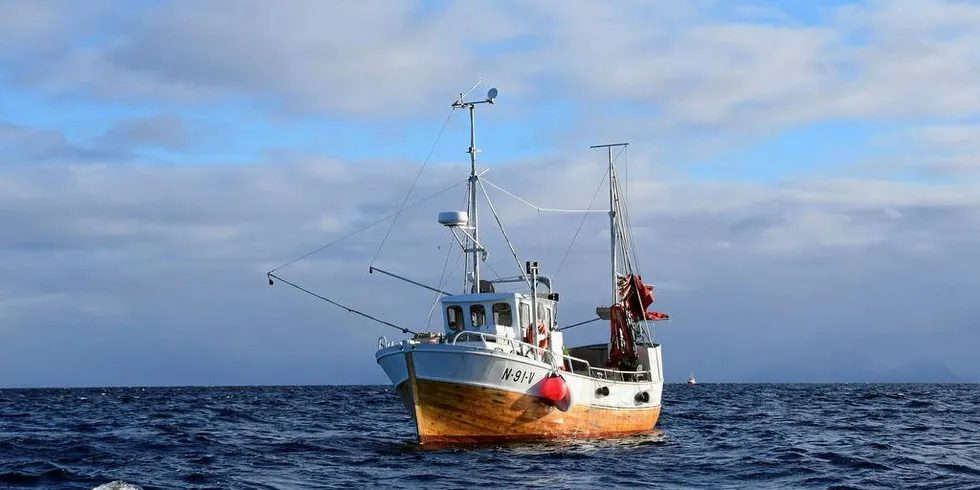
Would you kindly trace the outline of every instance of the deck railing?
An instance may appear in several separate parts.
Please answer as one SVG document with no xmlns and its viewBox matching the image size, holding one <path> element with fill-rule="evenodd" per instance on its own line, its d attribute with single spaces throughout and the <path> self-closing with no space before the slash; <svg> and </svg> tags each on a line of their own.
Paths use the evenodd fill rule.
<svg viewBox="0 0 980 490">
<path fill-rule="evenodd" d="M 605 368 L 592 367 L 590 363 L 583 359 L 563 354 L 561 366 L 567 365 L 569 372 L 580 374 L 584 372 L 590 377 L 603 380 L 631 382 L 652 380 L 652 375 L 650 370 L 638 371 L 623 371 Z M 492 338 L 494 343 L 511 346 L 512 351 L 520 355 L 526 355 L 531 352 L 536 352 L 542 361 L 554 365 L 553 360 L 554 354 L 549 350 L 519 340 L 485 332 L 471 331 L 464 330 L 454 335 L 445 343 L 455 345 L 460 338 L 474 336 L 488 344 Z M 582 365 L 585 369 L 577 369 L 576 364 Z"/>
<path fill-rule="evenodd" d="M 464 330 L 453 335 L 447 343 L 455 345 L 460 337 L 476 336 L 481 340 L 490 344 L 491 341 L 498 344 L 509 345 L 512 351 L 524 356 L 531 352 L 537 353 L 536 357 L 547 363 L 552 363 L 553 353 L 549 350 L 515 339 L 486 332 L 472 331 Z"/>
</svg>

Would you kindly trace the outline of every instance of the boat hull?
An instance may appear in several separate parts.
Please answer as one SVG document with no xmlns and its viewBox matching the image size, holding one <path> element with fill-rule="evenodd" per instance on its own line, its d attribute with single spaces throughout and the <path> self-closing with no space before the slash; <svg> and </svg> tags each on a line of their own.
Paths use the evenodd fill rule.
<svg viewBox="0 0 980 490">
<path fill-rule="evenodd" d="M 623 437 L 651 432 L 659 419 L 662 381 L 658 379 L 635 382 L 602 380 L 561 371 L 570 393 L 569 399 L 554 403 L 539 395 L 538 386 L 553 370 L 548 364 L 512 354 L 456 346 L 419 344 L 397 349 L 383 349 L 378 352 L 378 361 L 385 370 L 414 421 L 420 444 L 453 444 L 516 441 Z M 647 393 L 646 402 L 638 396 Z"/>
<path fill-rule="evenodd" d="M 660 407 L 627 410 L 574 405 L 566 413 L 534 396 L 480 386 L 417 379 L 414 384 L 408 380 L 398 387 L 399 394 L 409 411 L 413 412 L 420 444 L 448 443 L 452 444 L 539 440 L 622 437 L 647 433 L 653 430 L 659 417 Z"/>
</svg>

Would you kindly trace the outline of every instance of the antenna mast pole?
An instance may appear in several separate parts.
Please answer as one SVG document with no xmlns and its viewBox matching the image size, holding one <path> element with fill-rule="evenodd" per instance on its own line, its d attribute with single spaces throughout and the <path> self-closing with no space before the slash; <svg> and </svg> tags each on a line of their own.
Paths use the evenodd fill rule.
<svg viewBox="0 0 980 490">
<path fill-rule="evenodd" d="M 616 305 L 619 301 L 617 269 L 617 233 L 618 229 L 616 220 L 618 204 L 617 182 L 612 153 L 612 147 L 626 147 L 630 143 L 615 143 L 617 144 L 594 145 L 589 147 L 593 149 L 600 148 L 607 148 L 609 179 L 609 191 L 610 209 L 609 213 L 610 221 L 611 285 L 611 291 L 612 305 Z"/>
<path fill-rule="evenodd" d="M 477 193 L 477 188 L 479 177 L 476 171 L 476 154 L 478 150 L 475 144 L 475 108 L 476 104 L 488 103 L 494 105 L 498 92 L 496 88 L 491 88 L 484 100 L 472 101 L 463 101 L 466 94 L 462 94 L 452 105 L 453 109 L 467 108 L 469 113 L 470 129 L 470 141 L 468 152 L 470 156 L 471 170 L 468 187 L 469 197 L 469 213 L 471 224 L 467 227 L 471 229 L 472 246 L 466 252 L 472 253 L 473 279 L 473 292 L 480 293 L 480 272 L 479 265 L 481 252 L 486 253 L 479 243 Z"/>
<path fill-rule="evenodd" d="M 476 173 L 476 157 L 477 149 L 475 145 L 475 105 L 471 103 L 468 106 L 470 125 L 470 144 L 468 150 L 470 156 L 471 168 L 471 173 L 469 179 L 470 203 L 470 209 L 472 220 L 473 254 L 472 261 L 474 286 L 478 294 L 480 291 L 480 276 L 478 248 L 479 240 L 477 193 L 478 177 Z"/>
</svg>

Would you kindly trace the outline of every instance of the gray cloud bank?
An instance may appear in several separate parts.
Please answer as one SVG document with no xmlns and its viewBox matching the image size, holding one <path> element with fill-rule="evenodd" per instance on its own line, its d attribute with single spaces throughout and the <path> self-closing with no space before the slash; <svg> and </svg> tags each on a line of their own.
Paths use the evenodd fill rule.
<svg viewBox="0 0 980 490">
<path fill-rule="evenodd" d="M 0 167 L 0 274 L 6 278 L 0 318 L 0 385 L 190 384 L 384 382 L 371 357 L 376 337 L 395 333 L 280 285 L 270 290 L 262 274 L 277 264 L 392 212 L 410 184 L 415 164 L 356 166 L 319 157 L 277 163 L 212 167 L 81 164 L 44 164 Z M 667 349 L 667 368 L 677 380 L 692 370 L 714 380 L 831 380 L 862 372 L 866 376 L 915 365 L 944 365 L 960 376 L 977 378 L 980 368 L 970 346 L 977 345 L 975 290 L 980 280 L 976 229 L 978 192 L 963 185 L 934 191 L 889 182 L 832 180 L 775 186 L 655 180 L 647 162 L 632 163 L 631 202 L 645 278 L 658 285 L 659 306 L 675 318 L 656 332 Z M 414 329 L 424 324 L 433 296 L 366 270 L 388 223 L 383 224 L 284 270 L 283 274 L 339 301 L 372 309 L 383 317 Z M 401 216 L 376 265 L 434 284 L 438 284 L 450 236 L 434 221 L 436 211 L 461 207 L 463 187 L 459 187 Z M 495 183 L 549 206 L 585 207 L 602 174 L 600 157 L 584 153 L 577 160 L 518 162 L 491 170 Z M 555 281 L 563 299 L 562 319 L 566 324 L 583 319 L 606 297 L 604 219 L 590 216 Z M 499 212 L 513 218 L 505 223 L 525 259 L 536 259 L 552 274 L 578 224 L 578 216 L 544 216 L 491 190 Z M 413 197 L 414 201 L 465 178 L 464 166 L 434 165 Z M 494 251 L 489 265 L 503 276 L 515 268 L 485 210 L 485 234 Z M 597 324 L 568 332 L 572 341 L 601 341 L 609 332 Z M 534 185 L 560 173 L 560 185 Z"/>
<path fill-rule="evenodd" d="M 444 114 L 447 98 L 482 74 L 512 99 L 498 110 L 506 121 L 533 119 L 532 101 L 575 100 L 568 124 L 540 139 L 558 150 L 550 157 L 496 166 L 486 177 L 545 206 L 585 206 L 602 174 L 600 156 L 580 151 L 581 141 L 632 140 L 630 199 L 646 279 L 658 285 L 660 307 L 675 319 L 659 327 L 669 381 L 695 371 L 704 381 L 980 379 L 976 303 L 980 196 L 974 155 L 980 72 L 980 7 L 968 3 L 914 0 L 817 9 L 818 22 L 803 22 L 763 8 L 716 13 L 717 2 L 460 2 L 432 12 L 415 3 L 247 2 L 0 2 L 0 66 L 5 84 L 53 98 L 68 96 L 199 109 L 222 101 L 246 101 L 279 122 L 299 114 L 378 122 L 382 117 L 410 120 Z M 195 135 L 178 116 L 163 115 L 122 122 L 88 141 L 71 141 L 60 132 L 7 120 L 0 129 L 0 385 L 384 383 L 371 355 L 378 335 L 393 333 L 280 286 L 268 289 L 265 270 L 393 211 L 413 178 L 417 162 L 354 162 L 303 154 L 252 164 L 208 165 L 158 165 L 134 155 L 143 148 L 185 152 Z M 649 148 L 668 141 L 671 151 L 693 154 L 748 142 L 793 126 L 830 120 L 917 124 L 894 135 L 897 158 L 865 162 L 863 178 L 828 176 L 772 183 L 692 181 L 676 163 L 659 161 Z M 433 296 L 366 271 L 386 225 L 380 225 L 284 273 L 340 301 L 374 308 L 397 323 L 424 324 Z M 460 208 L 462 187 L 401 217 L 377 264 L 437 284 L 450 237 L 434 220 L 436 211 Z M 605 294 L 605 234 L 601 217 L 591 217 L 557 278 L 564 323 L 585 319 Z M 524 257 L 555 268 L 578 223 L 576 216 L 546 216 L 492 192 Z M 434 164 L 424 176 L 418 198 L 465 178 L 462 165 Z M 608 333 L 600 326 L 569 331 L 571 341 L 601 341 Z M 503 273 L 513 265 L 497 239 L 490 265 Z M 938 181 L 910 181 L 899 174 L 910 170 Z"/>
</svg>

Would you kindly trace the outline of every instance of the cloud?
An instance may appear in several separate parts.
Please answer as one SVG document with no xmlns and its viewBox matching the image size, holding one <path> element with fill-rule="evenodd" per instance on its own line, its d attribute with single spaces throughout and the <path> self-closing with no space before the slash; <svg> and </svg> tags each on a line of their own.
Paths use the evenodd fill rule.
<svg viewBox="0 0 980 490">
<path fill-rule="evenodd" d="M 24 71 L 26 82 L 56 92 L 81 89 L 107 97 L 162 97 L 181 101 L 244 95 L 282 102 L 293 111 L 363 115 L 390 112 L 398 113 L 430 107 L 432 99 L 456 92 L 463 84 L 471 84 L 480 62 L 465 50 L 504 41 L 516 35 L 512 27 L 522 22 L 486 5 L 451 6 L 421 18 L 413 2 L 367 2 L 340 6 L 313 1 L 294 1 L 272 6 L 263 2 L 201 4 L 178 1 L 131 13 L 119 27 L 113 42 L 82 48 L 65 48 L 50 65 Z M 465 19 L 479 10 L 479 23 Z"/>
<path fill-rule="evenodd" d="M 645 142 L 630 153 L 628 200 L 644 278 L 658 285 L 659 307 L 675 319 L 657 329 L 668 353 L 668 372 L 749 381 L 775 366 L 796 365 L 792 379 L 811 380 L 829 364 L 881 371 L 895 369 L 896 351 L 926 362 L 943 361 L 956 373 L 980 377 L 976 356 L 962 345 L 980 342 L 971 328 L 978 312 L 968 292 L 976 290 L 980 187 L 967 178 L 974 169 L 978 34 L 976 5 L 941 1 L 876 2 L 819 8 L 819 16 L 705 2 L 508 2 L 462 3 L 188 2 L 100 4 L 0 2 L 0 65 L 6 83 L 52 104 L 80 100 L 141 109 L 103 121 L 101 110 L 32 117 L 7 113 L 0 130 L 0 272 L 7 279 L 0 306 L 0 384 L 266 383 L 385 382 L 370 356 L 378 335 L 393 333 L 279 284 L 270 290 L 263 272 L 396 211 L 418 163 L 399 157 L 375 162 L 304 142 L 285 149 L 258 148 L 256 162 L 205 164 L 193 152 L 207 124 L 221 125 L 228 104 L 247 106 L 257 117 L 308 130 L 323 122 L 372 128 L 444 113 L 454 95 L 481 75 L 504 94 L 494 119 L 497 140 L 518 138 L 554 149 L 493 164 L 486 178 L 539 205 L 560 208 L 586 208 L 604 173 L 604 155 L 562 150 L 614 139 Z M 562 293 L 562 322 L 585 320 L 607 296 L 607 217 L 541 213 L 490 188 L 489 192 L 524 260 L 538 260 Z M 847 120 L 890 123 L 874 135 L 886 150 L 870 157 L 867 166 L 800 174 L 790 180 L 725 181 L 690 178 L 685 165 L 798 125 Z M 282 270 L 283 275 L 332 298 L 413 328 L 427 328 L 433 294 L 366 271 L 389 227 L 386 221 Z M 462 287 L 453 241 L 435 219 L 437 211 L 462 208 L 465 168 L 435 159 L 409 201 L 450 189 L 400 216 L 375 265 L 426 283 L 456 290 Z M 513 275 L 517 266 L 485 208 L 483 241 L 492 249 L 486 274 Z M 602 342 L 609 333 L 602 327 L 569 331 L 572 342 Z M 43 368 L 23 374 L 41 348 L 57 353 Z M 104 359 L 124 353 L 132 361 L 124 371 Z M 160 151 L 180 157 L 181 165 L 160 164 Z M 63 126 L 94 123 L 100 128 L 73 132 Z M 594 206 L 606 206 L 602 187 Z"/>
<path fill-rule="evenodd" d="M 867 169 L 880 175 L 890 175 L 906 178 L 910 175 L 920 178 L 943 181 L 955 185 L 962 185 L 968 182 L 973 182 L 980 171 L 980 161 L 975 157 L 980 148 L 977 138 L 980 134 L 980 125 L 973 122 L 944 122 L 940 121 L 904 126 L 886 133 L 877 139 L 875 145 L 885 150 L 884 155 L 861 162 L 859 168 Z M 938 199 L 956 199 L 960 197 L 953 189 L 946 189 L 947 194 L 933 196 Z M 933 187 L 940 192 L 942 187 Z"/>
<path fill-rule="evenodd" d="M 0 327 L 8 336 L 2 351 L 7 363 L 24 362 L 32 328 L 59 345 L 71 345 L 39 376 L 7 375 L 0 383 L 58 383 L 72 365 L 101 362 L 91 356 L 105 354 L 96 344 L 116 342 L 146 358 L 124 373 L 93 369 L 71 379 L 80 384 L 187 383 L 385 382 L 370 357 L 376 336 L 395 334 L 279 284 L 269 290 L 263 272 L 394 211 L 412 176 L 386 168 L 311 158 L 284 163 L 211 167 L 52 164 L 3 168 L 0 222 L 0 274 L 11 279 Z M 681 180 L 642 186 L 644 161 L 636 161 L 631 214 L 642 234 L 637 238 L 645 278 L 658 286 L 659 306 L 676 318 L 657 333 L 672 352 L 671 370 L 688 372 L 687 364 L 698 358 L 706 375 L 745 379 L 783 352 L 806 364 L 824 358 L 798 339 L 825 334 L 829 343 L 852 341 L 869 351 L 872 366 L 887 362 L 866 335 L 925 335 L 919 319 L 929 318 L 937 342 L 955 333 L 976 312 L 971 303 L 942 292 L 943 285 L 963 291 L 976 286 L 968 251 L 977 249 L 976 191 L 959 187 L 960 197 L 939 201 L 928 185 L 892 186 L 886 183 L 833 182 L 797 188 L 714 183 L 710 193 L 702 183 Z M 284 276 L 342 303 L 365 308 L 408 328 L 424 328 L 434 296 L 391 278 L 365 272 L 388 226 L 387 221 L 283 270 Z M 436 212 L 462 206 L 462 185 L 401 215 L 382 251 L 377 266 L 433 285 L 458 290 L 458 267 L 450 267 L 453 279 L 440 278 L 444 262 L 457 260 L 448 234 L 434 219 Z M 555 282 L 563 297 L 562 322 L 584 320 L 605 297 L 607 226 L 601 216 L 588 218 Z M 584 207 L 602 173 L 584 159 L 582 166 L 543 162 L 533 166 L 494 168 L 498 184 L 547 205 Z M 533 209 L 529 218 L 504 221 L 524 260 L 540 260 L 546 272 L 553 275 L 581 216 L 537 216 Z M 514 275 L 517 269 L 485 209 L 483 235 L 492 252 L 486 274 Z M 436 165 L 413 195 L 412 202 L 459 182 L 466 169 Z M 601 327 L 568 332 L 572 342 L 600 341 L 608 333 Z M 971 356 L 945 358 L 960 374 L 980 373 Z M 495 196 L 498 213 L 521 216 L 526 205 Z M 565 170 L 562 189 L 537 184 L 560 169 Z M 727 345 L 731 348 L 715 361 L 705 361 L 702 351 Z M 735 197 L 723 207 L 710 198 L 718 192 Z M 922 347 L 925 359 L 941 359 L 939 349 Z M 198 368 L 170 371 L 166 366 L 187 361 Z M 917 236 L 928 242 L 924 249 L 908 239 Z M 170 351 L 176 344 L 188 347 L 184 355 Z M 687 343 L 699 336 L 698 348 Z"/>
<path fill-rule="evenodd" d="M 0 0 L 0 60 L 7 58 L 27 58 L 53 50 L 64 49 L 64 44 L 77 36 L 83 35 L 95 25 L 100 18 L 108 13 L 111 2 L 104 0 L 94 0 L 83 5 L 69 0 L 42 0 L 34 2 L 23 2 L 15 0 Z"/>
<path fill-rule="evenodd" d="M 149 149 L 180 150 L 190 150 L 192 144 L 200 140 L 200 133 L 192 134 L 182 119 L 172 115 L 162 114 L 143 118 L 120 120 L 102 133 L 93 137 L 70 140 L 60 130 L 29 127 L 0 121 L 0 149 L 3 153 L 0 157 L 0 164 L 28 164 L 52 162 L 61 163 L 77 163 L 81 162 L 100 163 L 129 161 L 141 150 Z"/>
<path fill-rule="evenodd" d="M 980 99 L 971 89 L 980 75 L 971 62 L 980 32 L 967 20 L 980 16 L 980 7 L 937 0 L 845 6 L 820 24 L 806 25 L 790 20 L 727 19 L 706 6 L 638 2 L 599 7 L 588 2 L 535 2 L 520 7 L 524 14 L 514 15 L 512 3 L 452 4 L 440 9 L 407 2 L 339 5 L 296 1 L 273 6 L 258 1 L 245 8 L 229 8 L 223 3 L 172 2 L 139 10 L 128 9 L 110 43 L 64 48 L 46 65 L 24 70 L 22 79 L 53 91 L 90 90 L 105 97 L 136 96 L 190 98 L 250 95 L 280 102 L 295 110 L 354 115 L 404 114 L 424 108 L 469 84 L 476 73 L 491 75 L 510 97 L 539 97 L 559 92 L 589 104 L 613 100 L 656 111 L 663 127 L 767 128 L 838 118 L 869 117 L 913 117 L 976 113 Z"/>
<path fill-rule="evenodd" d="M 914 127 L 903 135 L 909 143 L 910 151 L 906 159 L 907 166 L 934 175 L 971 177 L 980 174 L 980 159 L 976 156 L 980 150 L 980 124 L 934 124 Z"/>
<path fill-rule="evenodd" d="M 181 119 L 172 115 L 162 114 L 145 118 L 123 121 L 111 128 L 102 136 L 98 139 L 97 143 L 105 146 L 130 148 L 134 147 L 167 148 L 179 150 L 187 147 L 190 137 L 188 130 Z"/>
<path fill-rule="evenodd" d="M 925 146 L 928 150 L 933 150 L 938 146 L 956 149 L 975 149 L 980 146 L 980 125 L 960 124 L 936 125 L 917 127 L 908 132 L 908 136 L 917 144 Z"/>
<path fill-rule="evenodd" d="M 801 23 L 788 12 L 781 16 L 730 16 L 711 3 L 629 2 L 603 7 L 590 2 L 468 3 L 437 7 L 421 2 L 335 4 L 295 1 L 272 5 L 260 1 L 230 9 L 225 3 L 170 2 L 125 9 L 105 42 L 63 46 L 43 65 L 22 67 L 16 79 L 58 93 L 84 91 L 107 97 L 160 97 L 183 101 L 246 96 L 258 98 L 294 112 L 380 117 L 430 113 L 439 100 L 466 87 L 481 74 L 518 104 L 557 96 L 574 102 L 592 114 L 615 112 L 618 116 L 639 117 L 646 132 L 684 134 L 690 129 L 765 132 L 790 125 L 845 118 L 911 118 L 973 115 L 980 109 L 980 98 L 972 88 L 980 78 L 974 62 L 980 31 L 968 20 L 980 16 L 980 7 L 958 2 L 920 0 L 841 6 L 814 23 Z"/>
<path fill-rule="evenodd" d="M 71 142 L 59 131 L 26 127 L 0 121 L 0 164 L 20 164 L 51 161 L 103 161 L 111 159 L 121 158 L 125 153 L 112 148 L 101 149 L 88 147 Z"/>
</svg>

